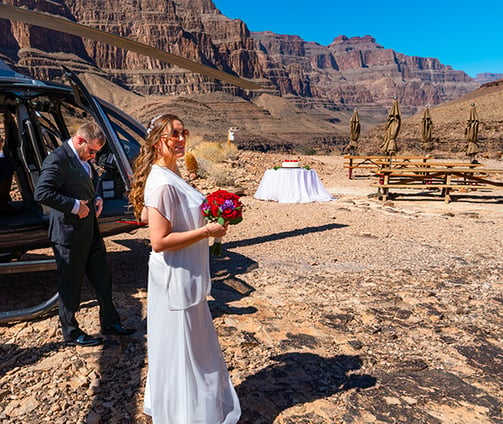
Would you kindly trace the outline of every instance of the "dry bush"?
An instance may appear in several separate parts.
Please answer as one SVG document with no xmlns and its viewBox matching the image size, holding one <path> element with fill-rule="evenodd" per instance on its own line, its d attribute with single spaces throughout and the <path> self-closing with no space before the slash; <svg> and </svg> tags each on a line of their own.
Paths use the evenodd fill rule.
<svg viewBox="0 0 503 424">
<path fill-rule="evenodd" d="M 210 142 L 199 140 L 195 141 L 191 139 L 190 145 L 198 165 L 197 175 L 202 178 L 210 178 L 217 186 L 231 186 L 235 184 L 236 177 L 232 171 L 215 165 L 220 164 L 228 160 L 236 160 L 238 157 L 238 150 L 235 144 L 229 143 L 224 143 Z"/>
<path fill-rule="evenodd" d="M 204 141 L 202 137 L 200 136 L 194 136 L 191 134 L 186 140 L 186 149 L 190 149 L 189 148 L 193 150 L 195 148 Z"/>
<path fill-rule="evenodd" d="M 197 159 L 202 158 L 206 159 L 214 163 L 220 163 L 226 160 L 233 160 L 237 159 L 238 155 L 238 150 L 236 145 L 232 143 L 222 143 L 202 141 L 198 142 L 193 142 L 192 139 L 190 144 L 194 154 Z"/>
<path fill-rule="evenodd" d="M 223 149 L 221 144 L 212 142 L 207 142 L 203 141 L 194 147 L 194 154 L 198 159 L 203 158 L 211 162 L 215 163 L 219 163 L 225 161 L 225 153 Z"/>
<path fill-rule="evenodd" d="M 218 167 L 212 167 L 209 177 L 217 186 L 222 187 L 231 186 L 235 185 L 235 181 L 236 179 L 234 173 L 230 170 Z"/>
<path fill-rule="evenodd" d="M 225 155 L 226 160 L 237 160 L 238 156 L 238 149 L 236 145 L 232 143 L 225 143 L 222 147 L 224 151 Z"/>
<path fill-rule="evenodd" d="M 198 166 L 198 170 L 197 175 L 202 178 L 205 179 L 209 177 L 211 173 L 212 167 L 211 162 L 206 159 L 200 156 L 197 160 Z"/>
</svg>

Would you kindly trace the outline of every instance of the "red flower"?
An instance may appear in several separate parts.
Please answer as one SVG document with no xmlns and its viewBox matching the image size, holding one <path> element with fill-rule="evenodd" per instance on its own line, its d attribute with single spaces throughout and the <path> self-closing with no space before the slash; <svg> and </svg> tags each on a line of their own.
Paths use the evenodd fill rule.
<svg viewBox="0 0 503 424">
<path fill-rule="evenodd" d="M 237 195 L 224 190 L 218 190 L 207 196 L 201 207 L 202 212 L 207 221 L 212 222 L 217 222 L 223 226 L 226 222 L 233 225 L 237 224 L 242 221 L 242 212 L 243 206 Z M 211 248 L 212 255 L 220 256 L 221 252 L 221 239 L 216 238 Z"/>
</svg>

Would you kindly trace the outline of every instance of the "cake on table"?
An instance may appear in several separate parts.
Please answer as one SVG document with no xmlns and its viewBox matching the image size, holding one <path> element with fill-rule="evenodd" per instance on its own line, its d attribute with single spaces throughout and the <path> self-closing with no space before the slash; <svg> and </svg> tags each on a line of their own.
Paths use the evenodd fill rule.
<svg viewBox="0 0 503 424">
<path fill-rule="evenodd" d="M 298 160 L 284 160 L 282 163 L 282 168 L 300 168 L 300 165 Z"/>
</svg>

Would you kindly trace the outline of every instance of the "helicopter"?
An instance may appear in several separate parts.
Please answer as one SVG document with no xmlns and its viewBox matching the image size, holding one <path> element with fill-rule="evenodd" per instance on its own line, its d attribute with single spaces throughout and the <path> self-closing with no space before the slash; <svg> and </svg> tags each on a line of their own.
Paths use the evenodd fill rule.
<svg viewBox="0 0 503 424">
<path fill-rule="evenodd" d="M 145 127 L 126 113 L 108 102 L 92 95 L 76 74 L 66 67 L 62 66 L 66 84 L 37 80 L 16 72 L 0 60 L 0 139 L 3 145 L 4 156 L 13 167 L 13 178 L 19 195 L 9 201 L 4 210 L 0 204 L 0 275 L 5 274 L 56 269 L 54 259 L 40 260 L 22 260 L 23 254 L 32 250 L 50 247 L 48 237 L 49 209 L 35 202 L 33 194 L 45 157 L 71 137 L 73 131 L 84 121 L 94 120 L 104 131 L 107 141 L 103 149 L 96 156 L 95 165 L 100 176 L 98 193 L 104 200 L 104 208 L 98 221 L 102 236 L 106 237 L 135 230 L 140 224 L 136 222 L 128 203 L 127 194 L 130 188 L 134 161 L 147 134 Z M 262 89 L 259 85 L 241 78 L 140 43 L 41 12 L 0 4 L 0 18 L 10 19 L 108 43 L 145 55 L 251 90 Z M 19 310 L 0 312 L 0 323 L 31 319 L 45 313 L 56 305 L 58 298 L 57 292 L 49 299 L 35 306 Z"/>
</svg>

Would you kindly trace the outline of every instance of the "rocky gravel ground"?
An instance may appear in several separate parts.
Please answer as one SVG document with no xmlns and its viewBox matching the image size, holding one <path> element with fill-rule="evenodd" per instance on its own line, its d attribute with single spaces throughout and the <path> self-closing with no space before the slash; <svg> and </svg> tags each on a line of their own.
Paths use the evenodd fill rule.
<svg viewBox="0 0 503 424">
<path fill-rule="evenodd" d="M 448 204 L 434 196 L 421 198 L 401 197 L 384 204 L 372 196 L 371 180 L 363 175 L 348 181 L 340 156 L 301 156 L 301 163 L 315 169 L 336 200 L 324 203 L 282 204 L 252 198 L 264 170 L 281 163 L 282 155 L 242 152 L 228 170 L 236 174 L 236 184 L 244 188 L 245 220 L 231 229 L 224 241 L 224 255 L 212 259 L 213 288 L 210 305 L 227 363 L 242 404 L 242 424 L 403 423 L 502 423 L 503 363 L 503 251 L 502 198 L 464 197 Z M 125 323 L 139 330 L 129 338 L 107 337 L 105 345 L 91 348 L 65 347 L 62 343 L 56 314 L 0 327 L 0 423 L 26 424 L 51 423 L 151 423 L 142 411 L 146 366 L 146 263 L 148 256 L 148 228 L 107 239 L 110 263 L 114 274 L 114 298 Z M 54 291 L 55 272 L 49 271 L 35 274 L 0 277 L 3 311 L 48 298 Z M 98 310 L 87 284 L 78 320 L 87 332 L 98 335 Z M 194 181 L 204 192 L 215 188 L 206 180 Z M 46 249 L 30 253 L 35 257 L 47 255 Z M 494 161 L 488 167 L 503 167 L 502 163 Z"/>
</svg>

